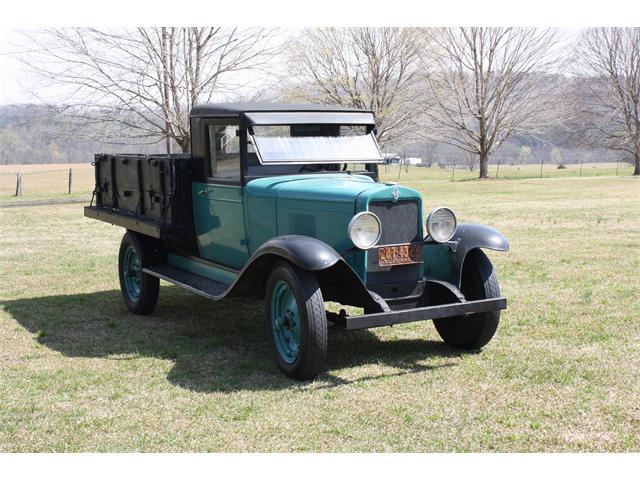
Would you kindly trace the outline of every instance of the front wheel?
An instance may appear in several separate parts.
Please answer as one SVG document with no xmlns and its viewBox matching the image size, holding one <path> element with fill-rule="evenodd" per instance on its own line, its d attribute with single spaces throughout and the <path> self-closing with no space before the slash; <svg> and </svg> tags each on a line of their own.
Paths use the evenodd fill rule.
<svg viewBox="0 0 640 480">
<path fill-rule="evenodd" d="M 119 276 L 122 295 L 128 309 L 133 313 L 142 315 L 151 313 L 156 306 L 159 294 L 159 279 L 142 271 L 143 261 L 155 255 L 154 248 L 146 240 L 131 232 L 127 232 L 122 239 L 119 254 Z"/>
<path fill-rule="evenodd" d="M 288 263 L 281 262 L 274 267 L 268 279 L 265 299 L 267 316 L 266 320 L 268 334 L 273 353 L 279 368 L 288 377 L 298 380 L 309 380 L 314 378 L 320 373 L 326 358 L 328 337 L 326 316 L 322 294 L 314 274 L 300 269 Z"/>
<path fill-rule="evenodd" d="M 488 343 L 494 335 L 498 327 L 500 316 L 500 310 L 496 310 L 463 316 L 434 320 L 435 327 L 442 339 L 449 345 L 466 349 L 479 349 Z M 467 256 L 463 266 L 461 286 L 461 291 L 467 300 L 479 300 L 500 297 L 500 289 L 494 269 L 488 257 L 481 250 L 477 249 L 470 252 Z"/>
</svg>

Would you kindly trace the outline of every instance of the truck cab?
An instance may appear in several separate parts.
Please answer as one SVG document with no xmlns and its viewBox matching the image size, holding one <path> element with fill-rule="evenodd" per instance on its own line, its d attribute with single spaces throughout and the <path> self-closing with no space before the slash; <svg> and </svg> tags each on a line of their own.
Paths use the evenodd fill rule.
<svg viewBox="0 0 640 480">
<path fill-rule="evenodd" d="M 506 301 L 500 294 L 495 271 L 482 249 L 508 250 L 508 241 L 497 230 L 478 224 L 459 224 L 452 210 L 441 206 L 425 215 L 422 197 L 417 190 L 379 180 L 378 165 L 385 161 L 375 137 L 375 118 L 371 111 L 296 104 L 229 103 L 195 106 L 191 113 L 191 155 L 96 155 L 95 204 L 85 208 L 85 215 L 127 228 L 118 257 L 123 299 L 133 313 L 148 314 L 156 307 L 160 278 L 217 301 L 227 296 L 256 296 L 265 300 L 269 338 L 277 365 L 288 377 L 310 380 L 320 373 L 326 356 L 328 324 L 340 331 L 431 319 L 445 342 L 460 348 L 482 348 L 493 336 Z M 326 300 L 361 308 L 361 314 L 326 312 Z"/>
</svg>

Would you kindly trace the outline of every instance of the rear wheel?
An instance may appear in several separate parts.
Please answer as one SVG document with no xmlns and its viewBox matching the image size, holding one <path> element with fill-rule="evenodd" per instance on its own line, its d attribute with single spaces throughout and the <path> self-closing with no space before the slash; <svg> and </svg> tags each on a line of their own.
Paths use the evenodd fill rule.
<svg viewBox="0 0 640 480">
<path fill-rule="evenodd" d="M 159 279 L 142 271 L 142 267 L 146 264 L 146 260 L 156 253 L 154 248 L 149 241 L 131 232 L 127 232 L 122 239 L 119 254 L 119 275 L 121 291 L 127 308 L 133 313 L 142 315 L 151 313 L 156 306 L 159 294 Z"/>
<path fill-rule="evenodd" d="M 282 262 L 274 267 L 268 279 L 265 298 L 267 316 L 266 320 L 269 339 L 275 359 L 281 371 L 289 377 L 298 380 L 309 380 L 315 378 L 321 370 L 326 359 L 327 345 L 327 321 L 322 294 L 314 274 L 300 269 L 290 264 Z"/>
<path fill-rule="evenodd" d="M 444 342 L 452 346 L 467 349 L 479 349 L 488 343 L 496 332 L 500 317 L 500 310 L 434 320 L 435 327 Z M 467 300 L 479 300 L 500 297 L 500 291 L 498 281 L 492 265 L 489 259 L 481 250 L 477 249 L 470 252 L 465 259 L 462 274 L 461 290 Z"/>
</svg>

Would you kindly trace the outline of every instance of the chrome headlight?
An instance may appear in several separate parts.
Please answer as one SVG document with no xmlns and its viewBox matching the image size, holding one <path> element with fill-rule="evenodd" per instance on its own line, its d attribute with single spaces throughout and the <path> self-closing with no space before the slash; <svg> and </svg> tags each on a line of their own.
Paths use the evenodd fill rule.
<svg viewBox="0 0 640 480">
<path fill-rule="evenodd" d="M 427 218 L 426 225 L 429 237 L 433 240 L 440 243 L 450 240 L 456 231 L 457 223 L 456 217 L 452 210 L 446 207 L 438 207 L 431 212 Z"/>
<path fill-rule="evenodd" d="M 372 247 L 379 241 L 381 234 L 381 224 L 379 218 L 374 214 L 370 212 L 360 212 L 353 217 L 350 222 L 348 228 L 348 234 L 350 239 L 357 248 L 365 250 Z"/>
</svg>

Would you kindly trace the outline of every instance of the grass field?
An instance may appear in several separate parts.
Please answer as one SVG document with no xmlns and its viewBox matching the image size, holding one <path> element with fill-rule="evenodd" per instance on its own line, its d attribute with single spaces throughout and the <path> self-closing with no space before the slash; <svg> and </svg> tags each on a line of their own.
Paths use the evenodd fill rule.
<svg viewBox="0 0 640 480">
<path fill-rule="evenodd" d="M 153 317 L 137 317 L 127 313 L 118 290 L 116 263 L 122 229 L 83 218 L 81 205 L 0 209 L 0 451 L 640 451 L 640 209 L 640 183 L 638 178 L 590 178 L 433 182 L 411 177 L 407 183 L 423 192 L 426 207 L 451 205 L 462 221 L 488 223 L 509 236 L 512 249 L 508 254 L 489 253 L 497 268 L 502 289 L 510 302 L 495 339 L 479 354 L 462 353 L 443 345 L 430 322 L 330 335 L 327 371 L 312 383 L 294 383 L 281 375 L 271 360 L 263 328 L 263 308 L 260 302 L 233 300 L 214 303 L 167 285 L 162 286 L 159 305 Z"/>
<path fill-rule="evenodd" d="M 8 202 L 50 199 L 83 198 L 90 197 L 94 186 L 94 170 L 90 163 L 78 164 L 11 165 L 0 165 L 0 202 Z M 437 167 L 423 168 L 412 166 L 406 171 L 396 166 L 385 167 L 381 165 L 380 170 L 383 179 L 398 181 L 464 181 L 476 179 L 478 175 L 478 170 L 472 172 L 467 169 L 458 168 L 454 171 Z M 630 176 L 633 170 L 631 164 L 621 163 L 594 163 L 584 164 L 581 173 L 579 164 L 568 164 L 565 169 L 558 169 L 556 165 L 543 165 L 543 178 L 606 176 Z M 505 179 L 515 179 L 536 178 L 540 177 L 540 165 L 531 164 L 522 166 L 500 165 L 489 165 L 489 176 Z M 22 172 L 22 196 L 15 197 L 17 171 Z M 72 179 L 72 194 L 68 195 L 68 172 L 71 167 L 73 172 Z"/>
<path fill-rule="evenodd" d="M 9 201 L 74 198 L 86 197 L 90 196 L 94 186 L 95 179 L 93 166 L 89 163 L 81 164 L 49 164 L 27 165 L 0 165 L 0 202 Z M 15 197 L 17 172 L 22 172 L 22 196 Z M 72 194 L 68 195 L 68 174 L 70 167 L 72 171 Z"/>
</svg>

